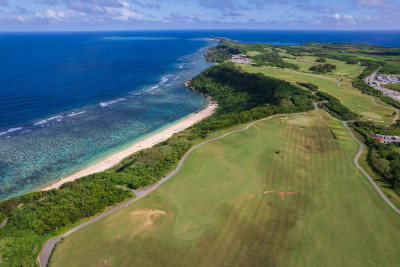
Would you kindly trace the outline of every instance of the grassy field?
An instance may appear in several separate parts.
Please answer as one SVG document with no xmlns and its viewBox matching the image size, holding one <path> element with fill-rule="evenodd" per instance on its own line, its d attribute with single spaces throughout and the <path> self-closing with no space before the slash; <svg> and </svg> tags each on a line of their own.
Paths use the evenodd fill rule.
<svg viewBox="0 0 400 267">
<path fill-rule="evenodd" d="M 261 55 L 262 53 L 258 51 L 248 51 L 247 54 L 247 56 L 252 56 Z"/>
<path fill-rule="evenodd" d="M 326 59 L 326 63 L 335 65 L 338 67 L 331 72 L 325 74 L 323 75 L 345 78 L 354 78 L 360 74 L 365 68 L 361 66 L 352 64 L 346 64 L 346 62 L 332 59 Z M 292 59 L 286 58 L 284 60 L 290 63 L 296 64 L 300 67 L 300 71 L 305 72 L 312 72 L 308 70 L 311 67 L 318 64 L 326 64 L 324 63 L 319 63 L 315 61 L 319 57 L 307 56 L 303 56 L 301 57 L 296 57 L 296 59 Z"/>
<path fill-rule="evenodd" d="M 351 81 L 345 79 L 341 80 L 341 83 L 344 88 L 339 87 L 337 83 L 333 80 L 328 79 L 308 74 L 304 74 L 265 66 L 261 67 L 256 67 L 249 65 L 241 64 L 241 68 L 249 72 L 258 73 L 262 73 L 268 76 L 276 77 L 294 83 L 299 82 L 312 83 L 319 86 L 319 91 L 324 91 L 341 100 L 343 104 L 354 112 L 363 116 L 361 120 L 368 121 L 372 121 L 378 125 L 390 125 L 393 121 L 394 117 L 393 113 L 394 109 L 381 101 L 375 100 L 380 105 L 388 106 L 386 107 L 378 106 L 373 103 L 370 96 L 364 94 L 358 95 L 359 91 L 352 87 Z"/>
<path fill-rule="evenodd" d="M 368 149 L 366 146 L 363 153 L 361 156 L 358 161 L 360 165 L 371 177 L 380 188 L 382 191 L 390 200 L 396 207 L 400 209 L 400 196 L 394 192 L 392 188 L 391 187 L 391 181 L 386 179 L 382 177 L 372 169 L 372 168 L 369 164 L 367 159 Z M 353 131 L 353 132 L 357 139 L 362 142 L 366 141 L 362 135 L 355 131 Z"/>
<path fill-rule="evenodd" d="M 246 131 L 234 134 L 200 147 L 190 155 L 179 173 L 152 193 L 127 207 L 74 233 L 57 246 L 50 266 L 133 266 L 138 265 L 157 266 L 322 266 L 393 266 L 399 263 L 398 242 L 400 235 L 400 218 L 383 202 L 364 176 L 358 171 L 352 161 L 359 147 L 340 122 L 335 120 L 320 110 L 304 115 L 282 116 L 258 123 Z M 263 194 L 264 191 L 279 191 L 300 193 L 284 195 L 285 201 L 276 193 Z"/>
</svg>

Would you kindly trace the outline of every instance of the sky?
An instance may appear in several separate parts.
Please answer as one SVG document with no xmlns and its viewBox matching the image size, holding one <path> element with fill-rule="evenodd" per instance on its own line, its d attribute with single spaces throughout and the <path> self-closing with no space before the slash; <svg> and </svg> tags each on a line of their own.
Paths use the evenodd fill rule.
<svg viewBox="0 0 400 267">
<path fill-rule="evenodd" d="M 327 1 L 305 0 L 0 0 L 0 31 L 57 31 L 120 30 L 179 29 L 288 29 L 311 30 L 400 30 L 400 0 L 341 0 Z"/>
</svg>

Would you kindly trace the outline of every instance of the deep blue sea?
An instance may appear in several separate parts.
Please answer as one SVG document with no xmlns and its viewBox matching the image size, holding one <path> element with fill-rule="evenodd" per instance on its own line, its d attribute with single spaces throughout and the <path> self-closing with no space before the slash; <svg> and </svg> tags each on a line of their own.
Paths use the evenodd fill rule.
<svg viewBox="0 0 400 267">
<path fill-rule="evenodd" d="M 71 174 L 149 134 L 206 106 L 207 102 L 202 96 L 192 91 L 186 92 L 183 83 L 212 64 L 203 60 L 204 48 L 216 44 L 206 38 L 210 36 L 222 36 L 241 41 L 280 44 L 298 44 L 304 42 L 356 42 L 387 46 L 400 46 L 400 31 L 376 32 L 265 31 L 237 31 L 156 31 L 53 33 L 0 33 L 0 200 L 24 193 Z"/>
</svg>

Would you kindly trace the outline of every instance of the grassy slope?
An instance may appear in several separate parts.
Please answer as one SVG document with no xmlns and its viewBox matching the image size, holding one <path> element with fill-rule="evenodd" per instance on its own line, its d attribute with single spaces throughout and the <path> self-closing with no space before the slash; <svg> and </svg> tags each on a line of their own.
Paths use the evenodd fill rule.
<svg viewBox="0 0 400 267">
<path fill-rule="evenodd" d="M 379 106 L 373 104 L 371 97 L 363 94 L 358 95 L 358 91 L 351 86 L 351 82 L 346 80 L 342 81 L 342 85 L 346 88 L 340 88 L 335 81 L 316 76 L 289 71 L 265 66 L 261 67 L 257 67 L 241 64 L 241 67 L 248 72 L 258 73 L 262 73 L 268 76 L 276 77 L 293 83 L 300 82 L 312 83 L 319 86 L 319 90 L 324 91 L 341 100 L 343 104 L 349 108 L 354 112 L 365 116 L 361 119 L 366 121 L 373 120 L 378 125 L 390 125 L 394 118 L 393 113 L 394 109 L 388 106 L 387 108 Z M 376 102 L 379 104 L 387 106 L 386 104 Z"/>
<path fill-rule="evenodd" d="M 372 168 L 368 162 L 368 149 L 365 145 L 363 154 L 361 156 L 358 161 L 361 167 L 367 172 L 380 188 L 382 191 L 390 200 L 396 207 L 400 209 L 400 196 L 394 192 L 391 186 L 392 182 L 382 177 L 372 169 Z M 353 132 L 357 139 L 362 142 L 366 141 L 362 135 L 355 131 L 353 131 Z"/>
<path fill-rule="evenodd" d="M 367 180 L 351 162 L 359 147 L 341 124 L 322 112 L 313 112 L 306 115 L 291 115 L 288 121 L 278 117 L 259 123 L 247 131 L 233 134 L 195 150 L 188 158 L 182 170 L 171 180 L 149 195 L 128 207 L 90 225 L 74 233 L 58 246 L 52 260 L 52 266 L 97 266 L 105 263 L 116 266 L 146 265 L 205 266 L 213 265 L 278 266 L 320 266 L 323 261 L 325 266 L 364 266 L 369 265 L 390 266 L 398 263 L 400 259 L 397 246 L 400 235 L 399 217 L 382 201 Z M 143 210 L 165 210 L 165 215 L 153 215 L 154 225 L 142 226 L 145 220 L 144 216 L 133 216 L 132 212 Z M 261 194 L 266 190 L 300 191 L 301 195 L 287 195 L 284 202 L 275 194 Z M 309 120 L 308 124 L 290 124 L 287 122 L 303 122 Z M 329 129 L 333 130 L 338 139 L 334 139 Z M 290 121 L 298 116 L 303 119 Z"/>
</svg>

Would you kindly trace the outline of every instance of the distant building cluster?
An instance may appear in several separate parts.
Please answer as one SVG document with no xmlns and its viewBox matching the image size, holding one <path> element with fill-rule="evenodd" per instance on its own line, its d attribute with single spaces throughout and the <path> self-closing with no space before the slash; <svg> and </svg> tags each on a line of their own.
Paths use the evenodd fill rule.
<svg viewBox="0 0 400 267">
<path fill-rule="evenodd" d="M 379 83 L 384 84 L 400 84 L 400 75 L 377 75 L 375 79 L 375 84 Z"/>
<path fill-rule="evenodd" d="M 400 136 L 391 136 L 376 134 L 372 133 L 374 134 L 372 134 L 374 138 L 382 143 L 386 144 L 393 143 L 400 143 Z"/>
<path fill-rule="evenodd" d="M 251 64 L 252 62 L 252 60 L 251 59 L 246 57 L 246 55 L 240 54 L 238 55 L 232 55 L 232 57 L 231 61 L 234 63 Z"/>
</svg>

